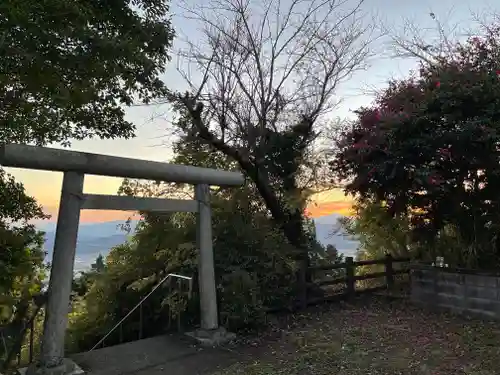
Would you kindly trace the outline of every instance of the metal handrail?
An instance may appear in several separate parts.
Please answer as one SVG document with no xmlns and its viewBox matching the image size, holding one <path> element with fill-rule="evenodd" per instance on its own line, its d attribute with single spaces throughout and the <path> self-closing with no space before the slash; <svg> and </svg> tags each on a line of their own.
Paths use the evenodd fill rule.
<svg viewBox="0 0 500 375">
<path fill-rule="evenodd" d="M 142 298 L 140 302 L 132 308 L 132 310 L 127 313 L 115 326 L 102 338 L 88 351 L 90 352 L 96 348 L 105 341 L 105 339 L 109 337 L 125 320 L 149 298 L 168 278 L 173 277 L 181 279 L 188 280 L 189 284 L 188 296 L 190 296 L 192 291 L 192 277 L 171 273 L 163 278 L 146 296 Z"/>
</svg>

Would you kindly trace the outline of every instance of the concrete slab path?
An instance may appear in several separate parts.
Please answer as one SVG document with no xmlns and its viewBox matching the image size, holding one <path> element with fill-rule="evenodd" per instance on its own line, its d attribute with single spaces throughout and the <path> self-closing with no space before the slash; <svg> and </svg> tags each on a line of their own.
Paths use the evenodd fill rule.
<svg viewBox="0 0 500 375">
<path fill-rule="evenodd" d="M 70 357 L 89 375 L 158 375 L 162 374 L 177 375 L 199 375 L 211 374 L 221 367 L 227 366 L 237 357 L 234 352 L 223 348 L 201 348 L 188 338 L 181 335 L 166 335 L 141 340 L 83 353 L 76 354 Z"/>
</svg>

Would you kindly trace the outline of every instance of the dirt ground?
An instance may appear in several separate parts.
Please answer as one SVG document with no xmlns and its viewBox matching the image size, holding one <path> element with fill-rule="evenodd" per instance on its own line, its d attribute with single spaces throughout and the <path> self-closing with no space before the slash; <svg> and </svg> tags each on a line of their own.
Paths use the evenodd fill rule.
<svg viewBox="0 0 500 375">
<path fill-rule="evenodd" d="M 350 303 L 334 303 L 312 308 L 303 313 L 274 318 L 271 328 L 257 338 L 247 337 L 228 350 L 238 359 L 230 364 L 221 364 L 222 368 L 209 374 L 218 375 L 310 375 L 394 375 L 398 374 L 413 375 L 495 375 L 500 373 L 500 323 L 488 322 L 445 314 L 426 311 L 412 306 L 404 300 L 389 300 L 383 297 L 365 297 Z"/>
</svg>

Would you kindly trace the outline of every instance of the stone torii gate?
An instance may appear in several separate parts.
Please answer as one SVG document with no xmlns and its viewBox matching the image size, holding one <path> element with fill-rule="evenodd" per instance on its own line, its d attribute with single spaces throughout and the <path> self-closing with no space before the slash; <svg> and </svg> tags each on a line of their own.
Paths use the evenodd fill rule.
<svg viewBox="0 0 500 375">
<path fill-rule="evenodd" d="M 67 323 L 78 229 L 81 209 L 94 209 L 171 212 L 198 212 L 198 217 L 199 283 L 201 318 L 201 328 L 207 335 L 218 330 L 218 313 L 215 282 L 209 190 L 209 185 L 236 186 L 243 184 L 244 178 L 242 174 L 234 172 L 110 156 L 57 149 L 14 144 L 0 145 L 0 166 L 60 172 L 64 172 L 48 292 L 48 296 L 39 362 L 26 371 L 31 374 L 56 374 L 60 375 L 74 373 L 75 368 L 72 362 L 64 357 L 64 346 Z M 195 200 L 183 200 L 88 194 L 83 194 L 84 174 L 185 183 L 195 185 Z"/>
</svg>

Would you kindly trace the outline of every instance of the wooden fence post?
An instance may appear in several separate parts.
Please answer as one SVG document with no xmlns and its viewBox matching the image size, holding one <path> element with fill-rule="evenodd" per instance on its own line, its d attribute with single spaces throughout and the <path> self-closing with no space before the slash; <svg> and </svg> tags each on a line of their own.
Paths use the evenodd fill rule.
<svg viewBox="0 0 500 375">
<path fill-rule="evenodd" d="M 394 276 L 393 263 L 393 259 L 392 255 L 388 253 L 388 254 L 385 255 L 385 267 L 386 279 L 387 287 L 388 289 L 392 289 L 394 285 Z"/>
<path fill-rule="evenodd" d="M 355 272 L 354 261 L 353 257 L 346 257 L 346 263 L 345 261 L 346 269 L 346 278 L 347 294 L 348 298 L 352 298 L 355 294 Z"/>
</svg>

